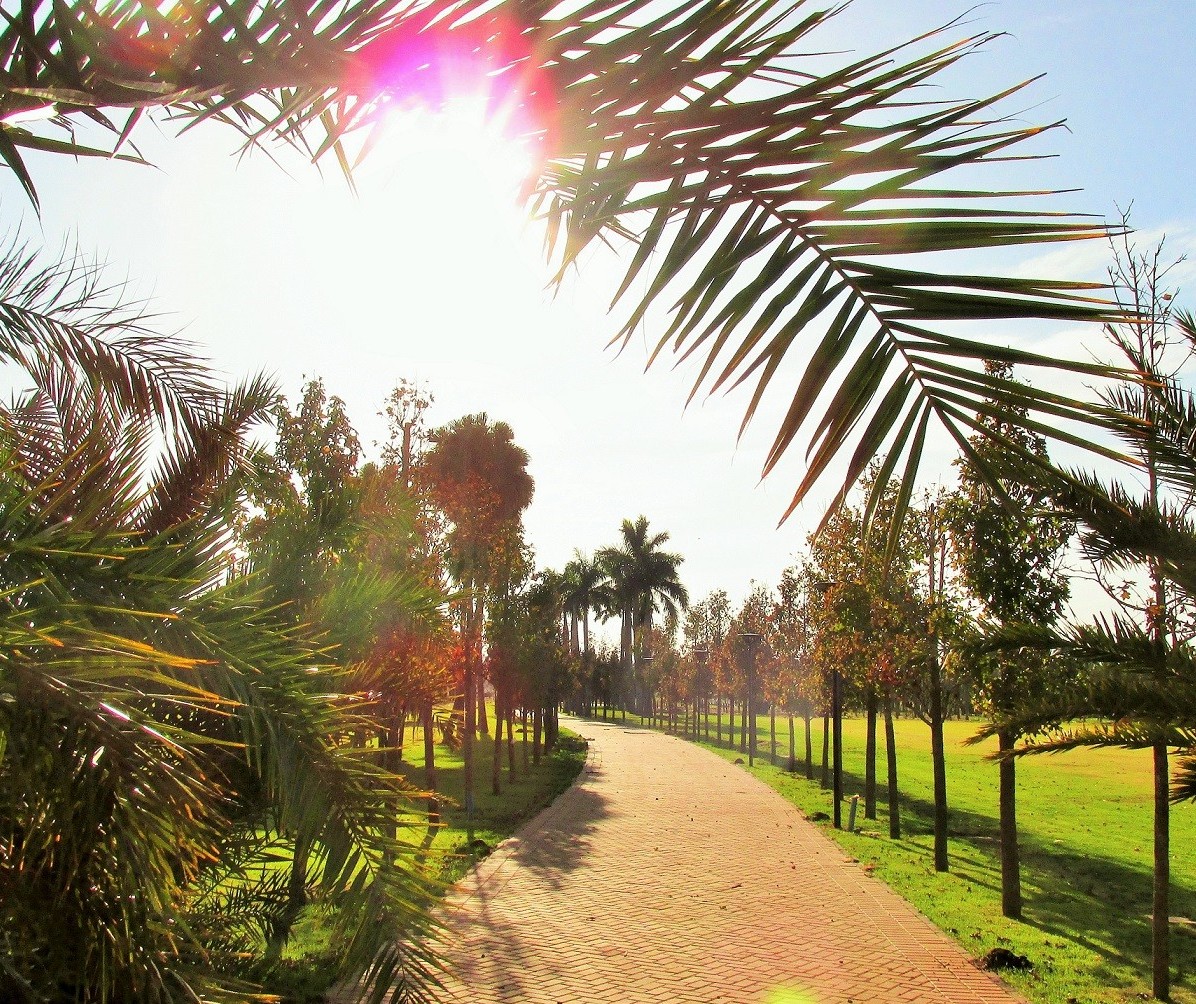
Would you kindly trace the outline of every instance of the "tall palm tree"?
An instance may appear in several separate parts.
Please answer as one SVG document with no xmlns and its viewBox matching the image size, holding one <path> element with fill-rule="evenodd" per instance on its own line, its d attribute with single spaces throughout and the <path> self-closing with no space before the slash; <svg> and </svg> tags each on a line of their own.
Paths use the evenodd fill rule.
<svg viewBox="0 0 1196 1004">
<path fill-rule="evenodd" d="M 588 659 L 590 652 L 589 616 L 591 612 L 599 608 L 604 599 L 604 587 L 608 580 L 606 574 L 598 557 L 590 557 L 576 550 L 574 556 L 566 565 L 563 572 L 565 589 L 565 603 L 574 616 L 581 618 L 581 654 Z"/>
<path fill-rule="evenodd" d="M 661 550 L 671 537 L 667 531 L 650 533 L 646 516 L 641 515 L 635 520 L 624 519 L 620 528 L 621 542 L 619 546 L 603 549 L 598 558 L 611 582 L 611 598 L 621 620 L 621 654 L 626 683 L 635 678 L 637 641 L 650 637 L 655 615 L 661 613 L 673 618 L 688 605 L 688 593 L 678 576 L 678 568 L 684 559 L 680 554 Z"/>
<path fill-rule="evenodd" d="M 213 2 L 173 6 L 167 16 L 150 0 L 121 3 L 31 4 L 0 31 L 0 154 L 36 198 L 22 150 L 138 154 L 130 143 L 145 112 L 164 107 L 181 127 L 216 120 L 241 131 L 249 144 L 280 140 L 317 159 L 332 154 L 347 171 L 396 102 L 449 102 L 453 84 L 474 71 L 471 88 L 487 86 L 492 110 L 540 160 L 527 196 L 545 220 L 561 275 L 597 240 L 628 237 L 635 243 L 618 296 L 639 290 L 615 336 L 626 340 L 647 319 L 659 326 L 654 357 L 670 349 L 698 364 L 693 394 L 755 382 L 743 419 L 747 425 L 786 359 L 802 366 L 764 466 L 767 474 L 799 436 L 808 446 L 808 472 L 795 489 L 794 506 L 845 456 L 845 489 L 879 454 L 888 454 L 874 500 L 904 459 L 903 484 L 912 485 L 930 426 L 942 426 L 963 450 L 987 399 L 1021 404 L 1048 437 L 1091 447 L 1091 436 L 1070 422 L 1110 421 L 1107 411 L 1048 389 L 1020 386 L 982 370 L 985 358 L 1031 367 L 1107 373 L 1091 363 L 1064 361 L 961 336 L 955 322 L 1033 318 L 1103 322 L 1121 315 L 1088 284 L 974 273 L 962 252 L 1105 237 L 1105 225 L 1031 201 L 1048 193 L 984 189 L 964 169 L 1035 155 L 1029 142 L 1064 123 L 1020 124 L 1003 111 L 1025 83 L 977 100 L 922 97 L 942 77 L 999 35 L 963 35 L 956 23 L 875 54 L 832 59 L 817 35 L 841 7 L 814 8 L 802 0 L 687 0 L 666 9 L 646 0 L 592 0 L 571 6 L 447 0 L 397 7 L 388 0 L 289 0 L 263 5 Z M 68 127 L 82 117 L 110 130 L 112 142 L 101 150 L 85 148 Z"/>
</svg>

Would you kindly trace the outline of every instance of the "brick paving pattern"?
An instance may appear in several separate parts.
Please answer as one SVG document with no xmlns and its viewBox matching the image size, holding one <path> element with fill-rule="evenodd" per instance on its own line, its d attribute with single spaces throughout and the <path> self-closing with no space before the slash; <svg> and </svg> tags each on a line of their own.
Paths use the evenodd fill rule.
<svg viewBox="0 0 1196 1004">
<path fill-rule="evenodd" d="M 1011 1004 L 1022 1000 L 974 965 L 958 947 L 882 883 L 869 877 L 797 810 L 747 772 L 681 739 L 612 723 L 569 722 L 592 742 L 590 757 L 576 784 L 458 885 L 446 904 L 448 976 L 441 1000 L 474 1004 L 572 1004 L 576 1002 L 715 1004 L 851 1004 L 905 1002 L 920 1004 Z"/>
</svg>

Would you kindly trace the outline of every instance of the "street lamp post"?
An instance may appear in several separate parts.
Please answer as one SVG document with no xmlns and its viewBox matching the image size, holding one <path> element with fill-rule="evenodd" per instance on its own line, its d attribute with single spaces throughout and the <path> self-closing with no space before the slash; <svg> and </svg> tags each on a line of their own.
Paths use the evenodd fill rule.
<svg viewBox="0 0 1196 1004">
<path fill-rule="evenodd" d="M 756 718 L 754 700 L 755 678 L 755 658 L 756 648 L 761 639 L 759 633 L 749 632 L 744 632 L 740 636 L 747 646 L 747 682 L 746 709 L 748 721 L 748 767 L 754 766 L 754 752 L 756 745 Z"/>
</svg>

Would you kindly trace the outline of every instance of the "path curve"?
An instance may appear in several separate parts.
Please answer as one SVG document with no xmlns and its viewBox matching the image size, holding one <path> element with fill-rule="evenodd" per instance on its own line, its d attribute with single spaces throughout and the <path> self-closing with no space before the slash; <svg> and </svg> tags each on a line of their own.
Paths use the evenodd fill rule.
<svg viewBox="0 0 1196 1004">
<path fill-rule="evenodd" d="M 693 744 L 657 732 L 611 723 L 569 720 L 568 725 L 590 740 L 590 758 L 574 786 L 496 851 L 454 889 L 445 905 L 447 978 L 441 1000 L 474 1004 L 572 1004 L 578 1002 L 733 1004 L 1011 1004 L 1022 1000 L 974 965 L 958 947 L 888 888 L 868 875 L 791 805 L 746 771 Z"/>
</svg>

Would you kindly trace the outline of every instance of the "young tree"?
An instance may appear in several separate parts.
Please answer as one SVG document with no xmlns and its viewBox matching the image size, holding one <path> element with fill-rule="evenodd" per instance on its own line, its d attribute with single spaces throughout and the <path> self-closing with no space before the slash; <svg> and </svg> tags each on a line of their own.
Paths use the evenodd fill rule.
<svg viewBox="0 0 1196 1004">
<path fill-rule="evenodd" d="M 485 413 L 465 416 L 431 433 L 431 447 L 424 454 L 420 473 L 433 499 L 453 524 L 448 540 L 454 578 L 467 590 L 461 626 L 466 644 L 463 741 L 465 798 L 468 811 L 472 812 L 474 795 L 473 748 L 479 709 L 484 716 L 482 693 L 482 630 L 484 622 L 485 585 L 510 549 L 506 545 L 517 531 L 534 491 L 534 483 L 527 471 L 528 454 L 514 442 L 513 430 L 504 422 L 491 423 Z"/>
<path fill-rule="evenodd" d="M 959 461 L 959 487 L 947 500 L 943 510 L 954 564 L 967 591 L 978 604 L 984 617 L 996 624 L 1029 623 L 1049 626 L 1057 620 L 1069 595 L 1069 582 L 1062 565 L 1068 543 L 1074 534 L 1075 522 L 1046 507 L 1045 495 L 1032 485 L 992 475 L 1004 452 L 1012 450 L 1041 462 L 1047 462 L 1045 438 L 1027 428 L 1027 409 L 992 399 L 976 418 L 987 434 L 972 437 L 969 454 Z M 1004 717 L 1022 691 L 1053 686 L 1058 664 L 1031 652 L 996 654 L 967 661 L 976 685 L 971 693 L 985 704 L 994 718 Z M 1020 919 L 1022 904 L 1016 814 L 1015 761 L 1010 755 L 1019 737 L 1014 732 L 999 730 L 999 804 L 1003 915 Z M 990 360 L 985 369 L 995 378 L 1013 382 L 1012 364 Z"/>
</svg>

